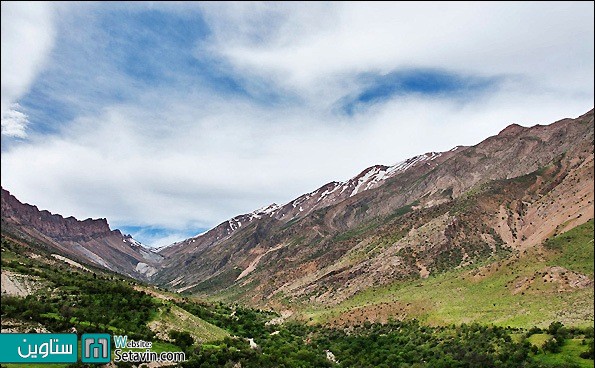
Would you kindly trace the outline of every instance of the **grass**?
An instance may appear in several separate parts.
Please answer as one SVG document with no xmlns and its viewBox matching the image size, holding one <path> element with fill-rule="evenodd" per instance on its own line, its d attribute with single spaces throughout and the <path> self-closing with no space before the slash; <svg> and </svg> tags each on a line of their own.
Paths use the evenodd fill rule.
<svg viewBox="0 0 595 368">
<path fill-rule="evenodd" d="M 541 363 L 559 366 L 576 366 L 582 368 L 594 368 L 594 361 L 592 360 L 580 358 L 581 353 L 587 350 L 587 346 L 582 344 L 582 339 L 567 339 L 561 349 L 561 352 L 556 354 L 541 352 L 533 356 L 534 360 Z"/>
<path fill-rule="evenodd" d="M 528 341 L 533 345 L 539 348 L 543 346 L 546 341 L 553 337 L 552 335 L 544 333 L 540 333 L 542 334 L 534 334 L 530 336 L 527 340 Z"/>
<path fill-rule="evenodd" d="M 586 223 L 568 232 L 547 240 L 544 246 L 548 249 L 555 251 L 558 256 L 552 260 L 556 265 L 564 267 L 577 272 L 585 274 L 592 279 L 594 271 L 593 264 L 594 255 L 593 234 L 594 227 L 593 224 L 593 218 Z"/>
<path fill-rule="evenodd" d="M 204 342 L 220 340 L 230 335 L 226 331 L 195 316 L 175 305 L 171 304 L 166 307 L 161 307 L 156 315 L 154 320 L 149 323 L 149 327 L 153 330 L 158 333 L 158 336 L 164 339 L 168 338 L 167 334 L 172 330 L 182 331 L 186 331 L 194 338 L 195 342 Z"/>
<path fill-rule="evenodd" d="M 425 279 L 400 282 L 387 286 L 365 290 L 335 307 L 328 309 L 309 307 L 304 311 L 305 317 L 316 323 L 325 323 L 357 310 L 373 315 L 383 307 L 385 314 L 397 315 L 404 305 L 408 318 L 416 318 L 432 325 L 458 324 L 475 322 L 494 325 L 528 328 L 533 326 L 546 327 L 553 321 L 558 320 L 568 326 L 586 327 L 593 326 L 593 304 L 594 292 L 593 285 L 586 287 L 559 292 L 556 283 L 543 282 L 541 275 L 550 266 L 560 266 L 593 277 L 593 220 L 551 240 L 556 247 L 534 248 L 523 254 L 518 254 L 479 268 L 454 270 Z M 526 277 L 528 281 L 526 290 L 516 288 Z"/>
</svg>

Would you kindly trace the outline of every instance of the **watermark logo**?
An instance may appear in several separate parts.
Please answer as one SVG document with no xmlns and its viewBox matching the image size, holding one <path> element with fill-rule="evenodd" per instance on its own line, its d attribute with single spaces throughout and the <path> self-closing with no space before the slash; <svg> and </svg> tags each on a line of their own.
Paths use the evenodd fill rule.
<svg viewBox="0 0 595 368">
<path fill-rule="evenodd" d="M 78 356 L 77 334 L 53 334 L 49 333 L 39 334 L 30 334 L 2 333 L 0 336 L 0 363 L 72 363 L 77 362 Z"/>
<path fill-rule="evenodd" d="M 139 340 L 128 340 L 128 336 L 124 335 L 113 335 L 115 348 L 114 353 L 114 362 L 140 363 L 147 362 L 181 362 L 186 360 L 185 353 L 181 351 L 174 352 L 170 351 L 165 351 L 159 352 L 153 351 L 153 343 L 149 341 Z"/>
<path fill-rule="evenodd" d="M 51 333 L 39 334 L 0 333 L 0 363 L 76 363 L 79 359 L 79 342 L 76 334 L 55 334 Z M 113 342 L 115 346 L 112 358 L 111 335 L 106 333 L 84 333 L 80 339 L 80 359 L 81 363 L 102 364 L 111 362 L 109 361 L 134 363 L 153 362 L 170 362 L 175 363 L 185 361 L 186 357 L 184 351 L 153 351 L 153 342 L 141 340 L 129 340 L 127 335 L 113 335 Z"/>
<path fill-rule="evenodd" d="M 83 334 L 81 338 L 81 361 L 84 363 L 109 363 L 111 359 L 110 334 L 99 334 Z"/>
</svg>

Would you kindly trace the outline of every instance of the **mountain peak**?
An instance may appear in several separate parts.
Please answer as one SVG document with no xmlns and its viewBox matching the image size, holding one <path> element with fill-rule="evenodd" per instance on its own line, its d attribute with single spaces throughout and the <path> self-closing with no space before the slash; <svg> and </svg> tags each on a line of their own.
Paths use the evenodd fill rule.
<svg viewBox="0 0 595 368">
<path fill-rule="evenodd" d="M 518 124 L 514 123 L 509 125 L 501 131 L 500 131 L 498 135 L 501 136 L 513 136 L 517 135 L 526 129 L 528 129 Z"/>
</svg>

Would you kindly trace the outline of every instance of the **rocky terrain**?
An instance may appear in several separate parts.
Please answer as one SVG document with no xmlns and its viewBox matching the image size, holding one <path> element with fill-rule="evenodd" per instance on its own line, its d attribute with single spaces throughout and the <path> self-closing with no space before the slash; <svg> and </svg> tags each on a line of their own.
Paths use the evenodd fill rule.
<svg viewBox="0 0 595 368">
<path fill-rule="evenodd" d="M 58 214 L 53 214 L 45 210 L 40 210 L 35 206 L 22 203 L 2 187 L 1 202 L 2 234 L 14 240 L 21 239 L 34 242 L 44 246 L 49 251 L 58 253 L 79 261 L 103 267 L 128 276 L 141 279 L 145 279 L 156 271 L 154 267 L 163 257 L 143 246 L 128 235 L 124 235 L 118 230 L 111 230 L 106 219 L 88 219 L 81 222 L 73 217 L 65 218 Z"/>
</svg>

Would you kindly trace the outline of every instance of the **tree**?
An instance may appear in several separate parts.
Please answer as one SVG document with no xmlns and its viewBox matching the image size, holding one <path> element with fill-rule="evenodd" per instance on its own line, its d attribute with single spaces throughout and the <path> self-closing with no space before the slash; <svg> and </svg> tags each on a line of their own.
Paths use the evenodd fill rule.
<svg viewBox="0 0 595 368">
<path fill-rule="evenodd" d="M 549 351 L 553 353 L 559 353 L 561 350 L 560 344 L 558 342 L 555 337 L 553 337 L 545 341 L 542 347 L 544 351 Z"/>
<path fill-rule="evenodd" d="M 169 332 L 169 334 L 170 338 L 174 340 L 175 344 L 184 350 L 186 350 L 186 349 L 194 344 L 194 338 L 186 331 L 177 331 L 173 330 Z"/>
<path fill-rule="evenodd" d="M 595 356 L 594 347 L 594 341 L 592 338 L 589 343 L 589 349 L 586 351 L 581 353 L 580 356 L 581 358 L 585 359 L 589 359 L 594 360 Z"/>
<path fill-rule="evenodd" d="M 564 326 L 561 322 L 557 321 L 555 321 L 550 324 L 548 328 L 548 333 L 552 335 L 556 335 L 558 332 L 558 330 Z"/>
</svg>

